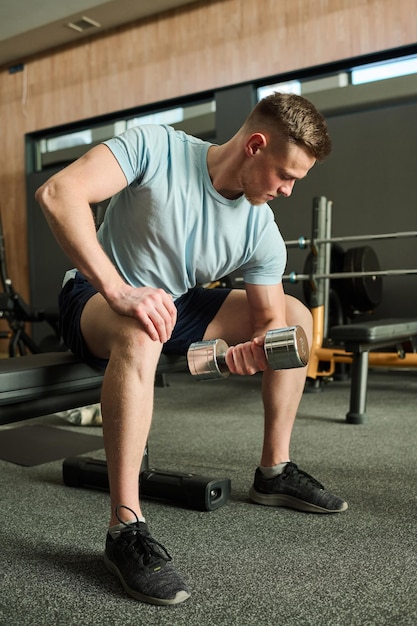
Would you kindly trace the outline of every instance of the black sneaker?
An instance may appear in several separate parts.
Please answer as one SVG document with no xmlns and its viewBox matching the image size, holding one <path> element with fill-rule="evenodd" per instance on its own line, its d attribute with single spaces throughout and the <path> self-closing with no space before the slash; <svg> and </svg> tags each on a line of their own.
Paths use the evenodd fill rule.
<svg viewBox="0 0 417 626">
<path fill-rule="evenodd" d="M 256 471 L 254 483 L 249 492 L 250 499 L 256 503 L 271 506 L 280 506 L 292 508 L 300 511 L 316 513 L 336 513 L 344 511 L 348 508 L 347 502 L 325 490 L 319 482 L 307 473 L 299 469 L 296 464 L 288 462 L 282 473 L 270 479 L 266 479 L 258 467 Z"/>
<path fill-rule="evenodd" d="M 126 527 L 121 529 L 120 534 L 116 539 L 107 533 L 104 561 L 107 568 L 119 578 L 126 592 L 136 599 L 148 603 L 160 605 L 173 605 L 184 601 L 191 595 L 187 586 L 170 563 L 171 557 L 165 548 L 151 536 L 146 523 L 138 521 L 136 514 L 129 509 L 136 517 L 136 521 L 132 523 L 124 523 L 118 516 L 118 509 L 127 507 L 118 507 L 115 512 L 119 520 Z"/>
</svg>

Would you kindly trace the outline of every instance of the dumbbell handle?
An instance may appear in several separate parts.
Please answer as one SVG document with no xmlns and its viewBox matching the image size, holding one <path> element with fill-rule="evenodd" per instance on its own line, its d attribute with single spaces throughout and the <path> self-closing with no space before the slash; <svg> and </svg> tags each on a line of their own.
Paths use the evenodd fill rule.
<svg viewBox="0 0 417 626">
<path fill-rule="evenodd" d="M 300 325 L 267 331 L 265 336 L 264 349 L 270 368 L 276 370 L 302 367 L 307 364 L 309 351 L 307 339 L 304 331 Z M 197 342 L 191 344 L 187 354 L 189 368 L 192 375 L 200 380 L 227 377 L 230 373 L 226 363 L 226 353 L 229 347 L 227 343 L 220 339 Z"/>
</svg>

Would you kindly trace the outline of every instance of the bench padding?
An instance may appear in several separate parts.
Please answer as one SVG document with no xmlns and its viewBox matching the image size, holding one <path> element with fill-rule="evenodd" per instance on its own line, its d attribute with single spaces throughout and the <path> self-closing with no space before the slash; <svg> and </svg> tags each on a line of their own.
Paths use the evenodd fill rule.
<svg viewBox="0 0 417 626">
<path fill-rule="evenodd" d="M 347 325 L 331 327 L 331 337 L 335 342 L 340 341 L 344 343 L 354 343 L 367 345 L 371 346 L 385 342 L 385 346 L 417 335 L 417 320 L 385 319 L 387 320 L 375 320 Z"/>
<path fill-rule="evenodd" d="M 0 425 L 12 422 L 57 412 L 98 402 L 103 378 L 103 371 L 94 369 L 68 352 L 55 352 L 0 359 Z M 186 357 L 182 356 L 161 355 L 156 374 L 167 374 L 172 372 L 188 370 Z"/>
<path fill-rule="evenodd" d="M 71 353 L 58 352 L 39 354 L 0 360 L 0 406 L 7 404 L 40 398 L 48 394 L 59 394 L 63 392 L 75 392 L 90 389 L 100 388 L 102 380 L 102 373 L 81 362 Z"/>
</svg>

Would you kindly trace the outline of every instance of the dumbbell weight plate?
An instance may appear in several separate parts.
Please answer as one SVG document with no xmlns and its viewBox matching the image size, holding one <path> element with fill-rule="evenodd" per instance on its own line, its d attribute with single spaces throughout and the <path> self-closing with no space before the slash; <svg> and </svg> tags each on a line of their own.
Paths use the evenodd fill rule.
<svg viewBox="0 0 417 626">
<path fill-rule="evenodd" d="M 229 345 L 223 339 L 216 339 L 214 340 L 195 342 L 190 345 L 187 355 L 189 369 L 191 374 L 198 380 L 226 378 L 230 373 L 225 362 L 225 355 Z"/>
<path fill-rule="evenodd" d="M 303 328 L 299 326 L 294 326 L 290 327 L 271 330 L 267 332 L 264 345 L 266 356 L 270 367 L 275 370 L 295 368 L 304 366 L 308 363 L 309 353 L 308 341 Z"/>
</svg>

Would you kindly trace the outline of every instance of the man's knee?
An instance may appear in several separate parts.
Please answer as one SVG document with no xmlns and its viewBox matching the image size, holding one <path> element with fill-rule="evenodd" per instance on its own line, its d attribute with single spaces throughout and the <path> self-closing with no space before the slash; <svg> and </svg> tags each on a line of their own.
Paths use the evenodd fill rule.
<svg viewBox="0 0 417 626">
<path fill-rule="evenodd" d="M 313 320 L 311 312 L 300 300 L 290 295 L 286 295 L 286 314 L 287 324 L 290 326 L 297 325 L 302 326 L 308 337 L 311 336 L 312 330 Z"/>
<path fill-rule="evenodd" d="M 155 354 L 160 348 L 151 345 L 159 342 L 153 342 L 137 320 L 128 316 L 122 316 L 112 310 L 101 294 L 96 294 L 85 305 L 81 319 L 81 331 L 90 352 L 99 358 L 108 359 L 115 353 L 124 354 L 126 359 L 136 359 L 141 354 L 146 354 L 148 350 L 148 345 L 155 348 Z"/>
</svg>

